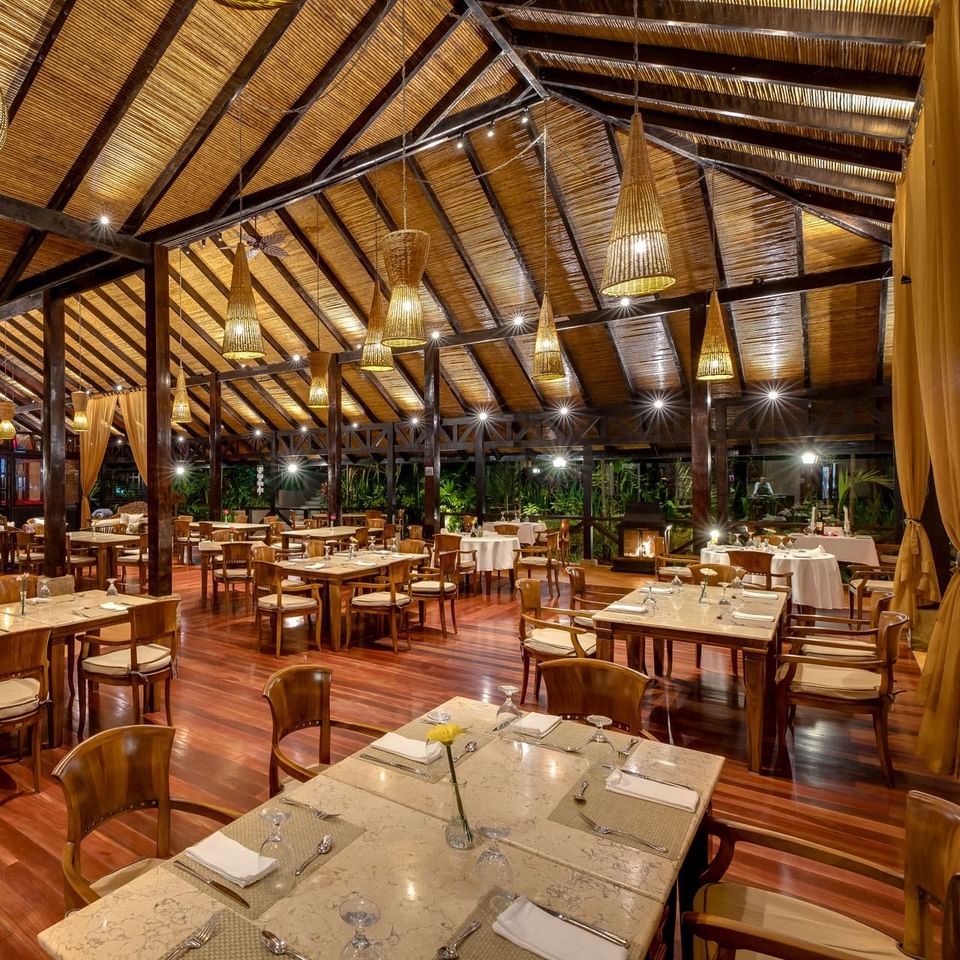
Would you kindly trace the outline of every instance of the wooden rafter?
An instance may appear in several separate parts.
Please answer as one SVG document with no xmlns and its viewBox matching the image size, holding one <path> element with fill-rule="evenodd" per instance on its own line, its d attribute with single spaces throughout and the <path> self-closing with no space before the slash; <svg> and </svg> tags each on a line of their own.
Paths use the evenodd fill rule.
<svg viewBox="0 0 960 960">
<path fill-rule="evenodd" d="M 102 151 L 195 6 L 198 0 L 174 0 L 166 14 L 95 129 L 47 204 L 48 209 L 59 211 L 64 209 L 91 169 Z M 14 257 L 0 282 L 0 298 L 7 296 L 28 266 L 47 234 L 39 230 L 32 230 Z"/>
<path fill-rule="evenodd" d="M 497 22 L 490 17 L 479 0 L 465 0 L 471 14 L 477 21 L 481 28 L 506 56 L 524 81 L 542 99 L 546 99 L 548 95 L 536 74 L 518 52 L 508 36 Z"/>
<path fill-rule="evenodd" d="M 806 291 L 801 291 L 799 295 L 801 324 L 803 379 L 804 387 L 808 389 L 811 385 L 810 349 L 809 328 L 809 306 Z M 806 272 L 804 236 L 803 210 L 799 206 L 794 208 L 794 226 L 796 235 L 798 272 L 801 276 Z"/>
</svg>

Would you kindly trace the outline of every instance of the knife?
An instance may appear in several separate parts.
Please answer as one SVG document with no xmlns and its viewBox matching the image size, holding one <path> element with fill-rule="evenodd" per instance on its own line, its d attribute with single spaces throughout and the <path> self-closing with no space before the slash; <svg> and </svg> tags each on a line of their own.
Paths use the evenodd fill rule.
<svg viewBox="0 0 960 960">
<path fill-rule="evenodd" d="M 371 754 L 359 754 L 359 758 L 381 765 L 396 768 L 407 772 L 419 777 L 425 778 L 429 775 L 424 771 L 418 768 L 409 766 L 402 763 L 381 758 Z"/>
<path fill-rule="evenodd" d="M 219 881 L 208 879 L 188 865 L 178 860 L 173 861 L 175 866 L 179 867 L 219 892 L 245 907 L 250 908 L 249 902 L 240 895 Z"/>
<path fill-rule="evenodd" d="M 531 901 L 538 908 L 560 920 L 578 928 L 594 934 L 612 943 L 625 948 L 629 948 L 629 941 L 609 931 L 550 908 L 536 901 Z"/>
<path fill-rule="evenodd" d="M 674 786 L 683 789 L 689 790 L 696 793 L 697 791 L 687 785 L 672 781 L 658 778 L 647 775 L 637 771 L 625 768 L 619 768 L 620 772 L 634 777 L 646 780 L 651 782 Z"/>
</svg>

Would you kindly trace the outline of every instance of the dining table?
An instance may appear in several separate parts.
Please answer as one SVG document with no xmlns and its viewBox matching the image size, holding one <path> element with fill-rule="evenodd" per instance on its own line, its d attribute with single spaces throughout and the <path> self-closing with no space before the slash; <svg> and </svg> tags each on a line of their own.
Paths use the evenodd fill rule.
<svg viewBox="0 0 960 960">
<path fill-rule="evenodd" d="M 672 946 L 677 880 L 699 870 L 706 852 L 701 827 L 724 763 L 722 757 L 609 731 L 607 736 L 626 753 L 617 762 L 657 788 L 677 783 L 691 802 L 684 807 L 610 793 L 602 783 L 609 774 L 583 753 L 558 750 L 553 740 L 585 741 L 592 728 L 562 720 L 542 741 L 531 742 L 508 727 L 498 730 L 497 705 L 457 697 L 438 705 L 478 746 L 457 764 L 466 816 L 478 828 L 476 849 L 449 847 L 443 834 L 454 796 L 446 758 L 434 760 L 429 778 L 412 773 L 409 765 L 393 765 L 372 744 L 304 783 L 291 783 L 283 793 L 218 831 L 255 852 L 270 830 L 260 815 L 266 806 L 281 806 L 290 816 L 281 829 L 299 859 L 315 849 L 324 833 L 331 836 L 330 852 L 317 858 L 284 895 L 258 888 L 263 881 L 236 890 L 250 904 L 246 907 L 167 861 L 38 934 L 39 946 L 54 960 L 161 960 L 217 913 L 217 932 L 194 955 L 200 960 L 270 957 L 260 933 L 268 930 L 307 960 L 334 957 L 354 932 L 339 916 L 346 899 L 360 895 L 375 902 L 381 918 L 366 931 L 391 960 L 426 960 L 460 932 L 477 927 L 459 946 L 461 960 L 527 960 L 538 955 L 500 936 L 507 912 L 530 911 L 579 957 L 662 958 Z M 510 867 L 501 884 L 484 878 L 477 868 L 478 854 L 490 851 L 478 829 L 499 833 L 498 847 Z M 599 836 L 576 814 L 580 811 L 636 824 L 637 836 Z M 412 718 L 398 733 L 423 741 L 433 712 Z M 590 785 L 585 803 L 575 805 L 571 798 L 585 779 Z M 204 879 L 223 878 L 203 868 Z M 336 814 L 321 820 L 313 810 Z M 637 841 L 647 838 L 664 852 Z"/>
<path fill-rule="evenodd" d="M 719 602 L 726 597 L 721 587 L 687 584 L 676 586 L 651 584 L 632 591 L 604 608 L 591 613 L 597 640 L 597 658 L 613 661 L 616 641 L 621 640 L 626 644 L 628 666 L 639 668 L 639 650 L 649 637 L 653 642 L 655 675 L 664 676 L 664 646 L 667 641 L 699 643 L 736 650 L 742 654 L 746 713 L 748 768 L 753 772 L 761 772 L 765 732 L 773 731 L 773 696 L 776 662 L 784 620 L 788 611 L 787 593 L 746 589 L 739 609 Z"/>
<path fill-rule="evenodd" d="M 797 534 L 792 537 L 794 547 L 808 550 L 820 547 L 826 552 L 832 555 L 841 563 L 853 563 L 879 567 L 880 562 L 874 538 L 868 535 L 853 536 L 824 534 L 820 535 Z"/>
<path fill-rule="evenodd" d="M 487 521 L 483 523 L 482 528 L 484 534 L 497 534 L 496 527 L 503 524 L 509 524 L 517 527 L 517 535 L 522 545 L 527 546 L 535 543 L 539 535 L 548 531 L 545 523 L 541 522 L 500 520 L 502 521 Z"/>
<path fill-rule="evenodd" d="M 312 539 L 323 542 L 345 540 L 353 536 L 358 528 L 354 526 L 340 525 L 315 528 L 300 528 L 283 530 L 281 536 L 283 549 L 288 549 L 292 541 L 301 542 Z"/>
<path fill-rule="evenodd" d="M 139 535 L 103 533 L 91 531 L 76 531 L 67 533 L 72 548 L 96 551 L 97 585 L 98 589 L 107 589 L 108 581 L 116 577 L 115 564 L 116 553 L 122 548 L 138 546 L 140 541 Z"/>
<path fill-rule="evenodd" d="M 153 597 L 121 594 L 112 597 L 102 590 L 96 589 L 55 596 L 48 598 L 28 598 L 22 606 L 19 601 L 0 606 L 0 644 L 5 635 L 28 629 L 50 628 L 51 636 L 48 657 L 50 665 L 50 696 L 53 714 L 50 734 L 52 745 L 57 748 L 63 743 L 67 701 L 65 678 L 66 649 L 73 647 L 77 635 L 129 620 L 130 607 L 156 602 Z"/>
<path fill-rule="evenodd" d="M 520 549 L 521 543 L 519 536 L 513 536 L 485 533 L 480 536 L 464 535 L 460 541 L 460 552 L 472 552 L 476 565 L 477 572 L 484 574 L 487 595 L 491 593 L 492 572 L 509 572 L 512 578 L 515 567 L 516 551 Z"/>
<path fill-rule="evenodd" d="M 237 522 L 233 521 L 214 521 L 210 524 L 213 530 L 231 530 L 234 534 L 239 533 L 243 534 L 249 539 L 263 539 L 259 534 L 265 535 L 270 528 L 270 523 Z M 200 529 L 200 522 L 191 522 L 190 527 L 191 533 L 197 533 Z"/>
<path fill-rule="evenodd" d="M 836 556 L 820 546 L 810 549 L 794 547 L 740 547 L 720 545 L 712 545 L 701 550 L 701 564 L 730 564 L 727 550 L 754 550 L 772 554 L 771 573 L 792 573 L 790 584 L 794 601 L 822 610 L 844 608 L 848 602 Z M 743 582 L 759 582 L 759 575 L 746 575 Z"/>
</svg>

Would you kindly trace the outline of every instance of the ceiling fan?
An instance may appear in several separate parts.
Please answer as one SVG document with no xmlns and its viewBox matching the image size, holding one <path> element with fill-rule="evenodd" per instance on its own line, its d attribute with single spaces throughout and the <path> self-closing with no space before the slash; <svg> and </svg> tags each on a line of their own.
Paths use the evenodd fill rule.
<svg viewBox="0 0 960 960">
<path fill-rule="evenodd" d="M 287 234 L 282 230 L 256 238 L 244 233 L 243 238 L 248 247 L 247 256 L 252 260 L 262 252 L 268 257 L 286 258 L 288 254 L 283 245 L 287 238 Z"/>
</svg>

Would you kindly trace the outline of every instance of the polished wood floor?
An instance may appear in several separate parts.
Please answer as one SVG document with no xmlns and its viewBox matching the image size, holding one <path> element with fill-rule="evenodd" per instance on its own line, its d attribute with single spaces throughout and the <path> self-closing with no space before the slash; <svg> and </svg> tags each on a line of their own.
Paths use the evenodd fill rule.
<svg viewBox="0 0 960 960">
<path fill-rule="evenodd" d="M 174 792 L 246 810 L 266 798 L 266 768 L 270 735 L 269 710 L 259 695 L 265 680 L 281 664 L 318 659 L 334 669 L 334 713 L 342 716 L 394 727 L 454 694 L 499 702 L 498 684 L 520 680 L 520 664 L 516 638 L 516 605 L 505 587 L 489 599 L 467 596 L 458 602 L 459 635 L 441 639 L 434 608 L 423 631 L 413 631 L 413 649 L 395 656 L 386 644 L 368 644 L 340 654 L 305 649 L 305 631 L 293 631 L 280 662 L 267 649 L 257 652 L 252 616 L 200 610 L 198 568 L 177 566 L 174 584 L 183 596 L 183 635 L 180 674 L 174 684 L 174 722 L 178 730 L 173 764 Z M 912 754 L 920 713 L 915 694 L 919 675 L 914 659 L 906 653 L 897 672 L 899 695 L 892 717 L 892 747 L 899 774 L 897 788 L 886 788 L 881 777 L 869 719 L 846 721 L 823 714 L 801 712 L 792 751 L 792 776 L 761 776 L 746 772 L 742 685 L 731 674 L 727 651 L 705 649 L 702 670 L 695 669 L 691 649 L 678 643 L 672 680 L 653 685 L 648 693 L 648 726 L 658 737 L 686 747 L 719 753 L 728 757 L 714 807 L 718 815 L 802 836 L 898 867 L 902 862 L 904 801 L 908 790 L 918 789 L 960 800 L 956 783 L 929 774 Z M 27 766 L 12 759 L 0 768 L 0 959 L 40 957 L 35 933 L 63 916 L 59 861 L 65 828 L 65 812 L 60 791 L 48 772 L 76 739 L 71 731 L 62 750 L 45 750 L 43 791 L 33 795 Z M 745 855 L 734 864 L 739 876 L 783 888 L 868 920 L 891 934 L 899 933 L 901 902 L 895 891 L 844 881 L 826 870 L 808 871 L 782 858 Z M 138 813 L 110 826 L 85 844 L 85 872 L 94 877 L 151 852 L 150 815 Z M 129 704 L 122 694 L 106 688 L 94 700 L 96 725 L 103 727 L 130 722 Z M 176 841 L 184 845 L 211 829 L 206 823 L 178 820 Z M 341 755 L 356 747 L 345 737 L 333 744 Z"/>
</svg>

